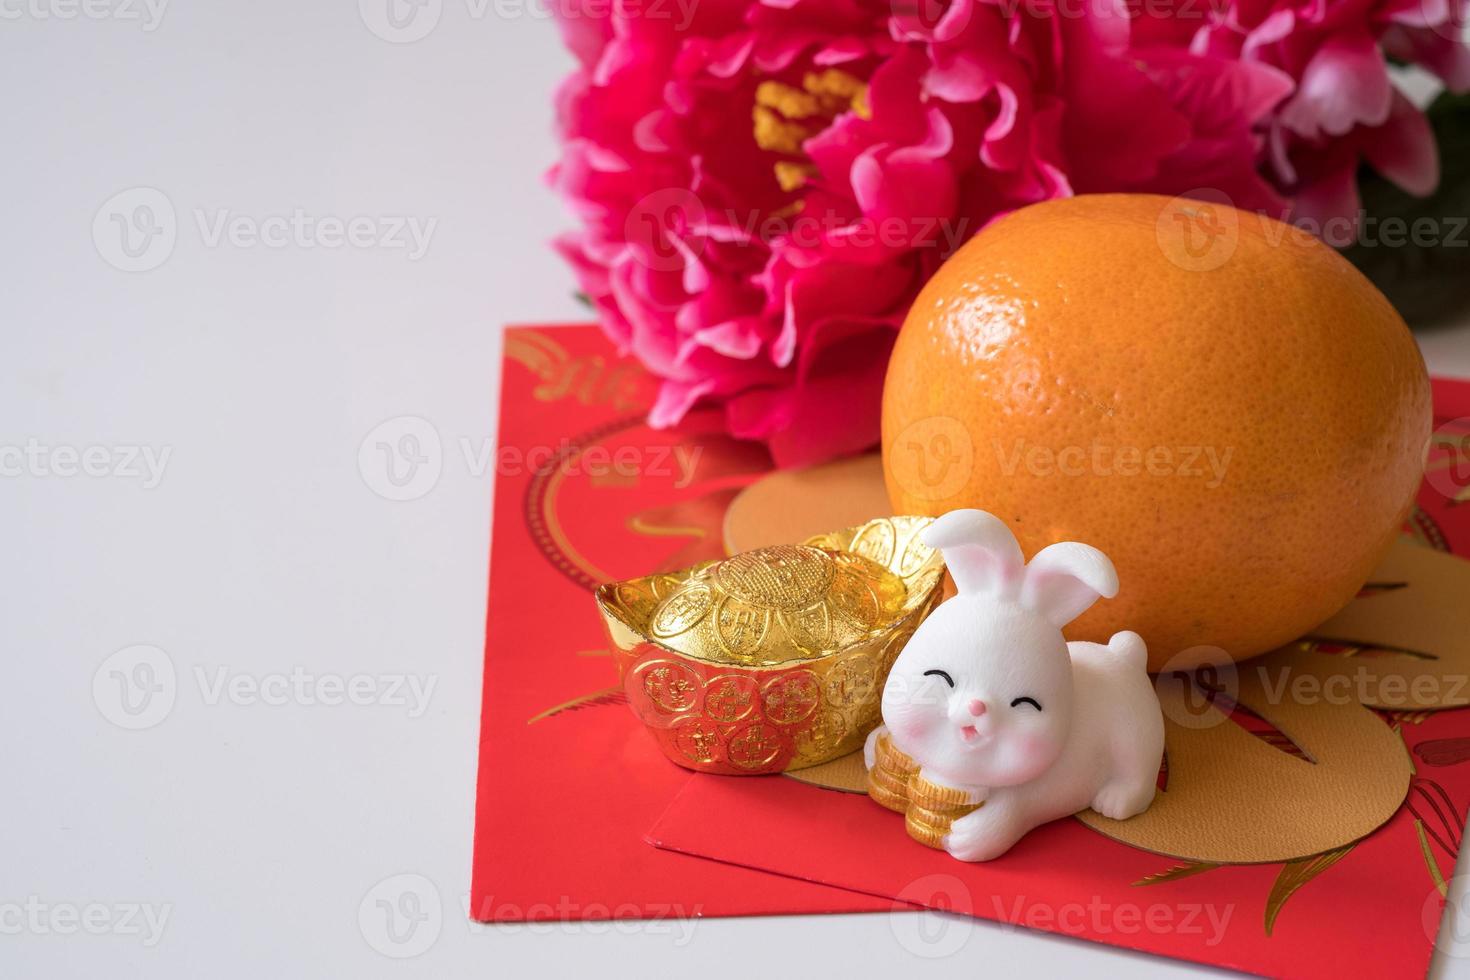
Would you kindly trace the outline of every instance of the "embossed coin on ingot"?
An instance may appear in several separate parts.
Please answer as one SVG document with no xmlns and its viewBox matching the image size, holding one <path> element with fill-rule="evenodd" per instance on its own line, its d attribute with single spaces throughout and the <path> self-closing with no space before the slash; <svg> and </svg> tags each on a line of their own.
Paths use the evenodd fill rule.
<svg viewBox="0 0 1470 980">
<path fill-rule="evenodd" d="M 917 539 L 929 518 L 894 517 L 814 537 L 803 543 L 762 548 L 687 569 L 603 586 L 596 593 L 629 704 L 673 762 L 694 770 L 730 774 L 773 773 L 825 763 L 855 750 L 879 720 L 879 695 L 893 657 L 938 600 L 943 568 L 939 555 Z"/>
</svg>

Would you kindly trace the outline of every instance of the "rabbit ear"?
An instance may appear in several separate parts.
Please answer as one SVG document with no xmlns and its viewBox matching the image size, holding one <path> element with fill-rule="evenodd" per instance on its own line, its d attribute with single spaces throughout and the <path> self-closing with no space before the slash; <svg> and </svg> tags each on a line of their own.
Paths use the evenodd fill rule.
<svg viewBox="0 0 1470 980">
<path fill-rule="evenodd" d="M 1039 613 L 1060 629 L 1086 611 L 1099 597 L 1110 598 L 1117 594 L 1119 584 L 1115 568 L 1108 557 L 1092 546 L 1075 542 L 1062 542 L 1046 547 L 1035 555 L 1025 570 L 1020 602 L 1022 606 Z"/>
<path fill-rule="evenodd" d="M 960 594 L 984 594 L 1013 597 L 1019 592 L 1024 559 L 1016 539 L 1004 522 L 988 513 L 973 509 L 963 509 L 949 512 L 935 520 L 922 534 L 924 544 L 941 551 Z"/>
</svg>

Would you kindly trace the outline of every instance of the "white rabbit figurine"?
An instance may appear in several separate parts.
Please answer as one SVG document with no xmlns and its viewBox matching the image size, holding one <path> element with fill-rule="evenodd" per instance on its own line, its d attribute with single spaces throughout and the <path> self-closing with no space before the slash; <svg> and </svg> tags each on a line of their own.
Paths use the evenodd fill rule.
<svg viewBox="0 0 1470 980">
<path fill-rule="evenodd" d="M 957 819 L 942 844 L 960 861 L 986 861 L 1002 855 L 1034 827 L 1088 808 L 1116 820 L 1142 813 L 1152 802 L 1164 747 L 1164 728 L 1159 702 L 1146 671 L 1146 650 L 1141 636 L 1128 630 L 1114 634 L 1108 644 L 1064 641 L 1061 629 L 1102 597 L 1115 596 L 1119 580 L 1110 559 L 1090 545 L 1066 541 L 1042 549 L 1027 566 L 1014 535 L 998 517 L 971 509 L 948 512 L 924 531 L 923 542 L 941 551 L 959 592 L 922 623 L 895 662 L 882 695 L 883 725 L 867 739 L 865 765 L 873 768 L 877 737 L 886 731 L 892 744 L 920 765 L 920 775 L 931 783 L 967 791 L 979 808 Z"/>
</svg>

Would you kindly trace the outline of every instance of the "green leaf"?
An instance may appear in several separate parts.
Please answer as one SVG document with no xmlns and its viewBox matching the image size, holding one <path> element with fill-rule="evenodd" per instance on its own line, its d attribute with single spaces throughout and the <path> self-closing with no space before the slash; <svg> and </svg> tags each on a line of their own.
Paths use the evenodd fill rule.
<svg viewBox="0 0 1470 980">
<path fill-rule="evenodd" d="M 1343 253 L 1382 290 L 1412 326 L 1426 326 L 1441 322 L 1470 307 L 1470 96 L 1444 92 L 1427 110 L 1439 151 L 1442 178 L 1436 191 L 1425 199 L 1412 196 L 1366 166 L 1360 170 L 1359 185 L 1365 219 L 1360 241 Z M 1416 221 L 1422 233 L 1415 237 Z"/>
</svg>

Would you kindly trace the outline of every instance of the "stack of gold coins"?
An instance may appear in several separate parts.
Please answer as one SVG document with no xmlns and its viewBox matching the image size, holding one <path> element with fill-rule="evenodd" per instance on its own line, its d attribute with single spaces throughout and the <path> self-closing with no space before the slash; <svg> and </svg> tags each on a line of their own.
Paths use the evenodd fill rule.
<svg viewBox="0 0 1470 980">
<path fill-rule="evenodd" d="M 982 804 L 970 803 L 970 794 L 963 790 L 938 785 L 923 778 L 916 772 L 909 780 L 909 805 L 905 814 L 906 829 L 912 838 L 930 847 L 942 850 L 944 837 L 948 835 L 955 820 L 976 810 Z"/>
<path fill-rule="evenodd" d="M 867 791 L 871 798 L 882 806 L 900 813 L 906 813 L 909 807 L 909 779 L 917 774 L 919 766 L 910 757 L 894 748 L 886 732 L 878 736 L 875 747 L 875 762 L 867 774 Z"/>
<path fill-rule="evenodd" d="M 892 745 L 885 732 L 878 737 L 875 747 L 875 761 L 867 776 L 867 792 L 873 800 L 886 808 L 905 814 L 905 824 L 910 837 L 931 848 L 942 849 L 944 837 L 948 835 L 955 820 L 978 809 L 981 804 L 971 802 L 968 791 L 939 785 L 923 778 L 915 761 Z"/>
</svg>

